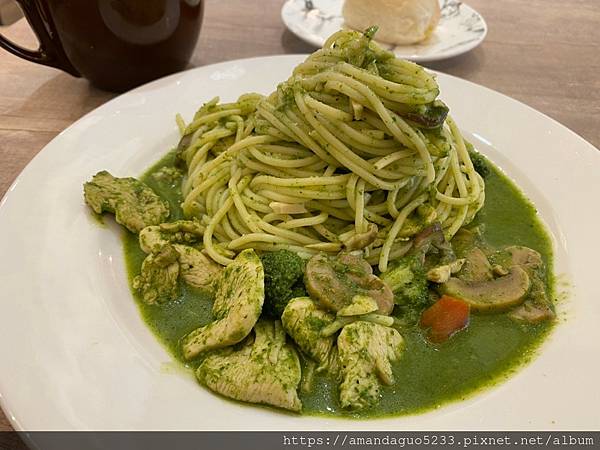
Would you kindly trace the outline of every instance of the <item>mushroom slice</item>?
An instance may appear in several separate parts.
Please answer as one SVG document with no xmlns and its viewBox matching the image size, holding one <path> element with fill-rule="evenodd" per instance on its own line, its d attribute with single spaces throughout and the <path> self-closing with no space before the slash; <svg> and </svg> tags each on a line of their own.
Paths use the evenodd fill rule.
<svg viewBox="0 0 600 450">
<path fill-rule="evenodd" d="M 496 263 L 501 265 L 506 268 L 514 266 L 519 266 L 527 270 L 535 270 L 540 268 L 544 265 L 540 253 L 530 248 L 522 246 L 510 246 L 497 252 L 491 257 Z"/>
<path fill-rule="evenodd" d="M 555 317 L 555 313 L 547 296 L 544 284 L 544 282 L 537 277 L 531 277 L 531 287 L 528 297 L 523 304 L 518 306 L 508 313 L 508 316 L 512 319 L 521 322 L 525 322 L 533 324 L 552 319 Z"/>
<path fill-rule="evenodd" d="M 495 276 L 503 276 L 508 275 L 509 271 L 508 269 L 501 265 L 497 264 L 492 267 L 492 271 Z"/>
<path fill-rule="evenodd" d="M 522 303 L 530 287 L 530 279 L 525 270 L 518 266 L 514 266 L 510 270 L 509 274 L 503 277 L 487 281 L 469 282 L 453 277 L 447 282 L 442 285 L 442 291 L 446 294 L 464 300 L 476 311 L 486 311 L 503 310 Z"/>
<path fill-rule="evenodd" d="M 426 253 L 431 246 L 436 244 L 441 245 L 445 240 L 441 224 L 438 222 L 436 222 L 425 228 L 414 237 L 414 249 L 421 250 Z"/>
<path fill-rule="evenodd" d="M 394 384 L 391 363 L 399 359 L 404 347 L 403 337 L 394 329 L 368 322 L 358 321 L 344 327 L 338 338 L 338 349 L 343 380 L 340 386 L 340 400 L 342 407 L 357 410 L 372 406 L 378 402 L 380 397 L 380 382 L 387 385 Z"/>
<path fill-rule="evenodd" d="M 350 251 L 363 249 L 371 244 L 376 240 L 377 236 L 378 228 L 376 224 L 371 223 L 369 226 L 367 231 L 363 233 L 354 234 L 343 243 L 346 250 Z"/>
<path fill-rule="evenodd" d="M 389 286 L 378 277 L 372 273 L 372 269 L 368 262 L 359 256 L 345 253 L 335 257 L 328 257 L 322 254 L 317 255 L 310 259 L 306 266 L 305 277 L 305 285 L 310 295 L 325 309 L 336 312 L 350 304 L 354 296 L 358 294 L 370 296 L 377 302 L 380 314 L 389 315 L 394 307 L 394 298 Z"/>
<path fill-rule="evenodd" d="M 177 154 L 180 155 L 184 151 L 191 145 L 192 141 L 193 133 L 190 133 L 183 135 L 180 139 L 177 146 Z"/>
<path fill-rule="evenodd" d="M 454 253 L 451 245 L 445 238 L 440 222 L 435 222 L 425 228 L 414 237 L 412 252 L 424 256 L 434 247 L 440 250 L 444 254 L 446 255 L 446 259 L 455 259 Z"/>
<path fill-rule="evenodd" d="M 262 264 L 256 253 L 251 249 L 246 249 L 237 256 L 234 261 L 224 269 L 217 285 L 216 296 L 212 310 L 215 321 L 188 334 L 182 340 L 182 349 L 184 358 L 188 361 L 204 351 L 226 347 L 240 342 L 249 334 L 259 318 L 264 300 L 264 272 Z"/>
<path fill-rule="evenodd" d="M 300 411 L 302 407 L 297 391 L 301 378 L 301 368 L 298 356 L 292 346 L 286 344 L 286 337 L 279 321 L 274 322 L 262 320 L 256 323 L 254 341 L 250 337 L 239 350 L 228 348 L 209 355 L 197 369 L 196 375 L 200 382 L 212 390 L 230 398 L 251 403 L 266 404 L 294 411 Z"/>
<path fill-rule="evenodd" d="M 516 265 L 520 266 L 524 268 L 533 269 L 537 269 L 543 266 L 543 262 L 540 253 L 530 248 L 522 246 L 510 246 L 504 250 L 510 254 L 511 260 L 512 265 Z"/>
<path fill-rule="evenodd" d="M 476 281 L 484 281 L 493 279 L 493 269 L 485 253 L 478 247 L 474 247 L 465 254 L 465 263 L 458 276 L 465 281 L 473 282 Z M 504 274 L 505 276 L 508 272 Z"/>
<path fill-rule="evenodd" d="M 372 274 L 373 270 L 370 264 L 363 258 L 359 254 L 346 252 L 342 252 L 336 258 L 339 263 L 348 267 L 347 273 L 351 277 L 360 277 L 366 274 Z"/>
<path fill-rule="evenodd" d="M 511 319 L 521 322 L 525 322 L 533 324 L 538 323 L 555 318 L 555 313 L 548 304 L 539 304 L 527 299 L 524 303 L 516 308 L 508 314 Z"/>
<path fill-rule="evenodd" d="M 498 263 L 496 267 L 504 270 L 508 267 L 520 267 L 528 273 L 530 280 L 531 287 L 524 302 L 509 312 L 508 316 L 512 319 L 519 322 L 524 322 L 533 324 L 548 320 L 554 319 L 555 313 L 551 302 L 548 298 L 544 281 L 543 282 L 544 264 L 540 253 L 530 248 L 522 246 L 509 246 L 493 255 L 494 261 Z"/>
</svg>

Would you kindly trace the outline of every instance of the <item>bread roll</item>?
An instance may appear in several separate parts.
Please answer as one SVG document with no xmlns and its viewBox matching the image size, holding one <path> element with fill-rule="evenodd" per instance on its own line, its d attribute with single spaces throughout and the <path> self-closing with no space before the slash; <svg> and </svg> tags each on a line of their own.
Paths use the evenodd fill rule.
<svg viewBox="0 0 600 450">
<path fill-rule="evenodd" d="M 378 41 L 393 44 L 405 45 L 420 42 L 427 38 L 438 24 L 440 17 L 440 8 L 438 0 L 346 0 L 343 7 L 343 16 L 347 27 L 357 30 L 362 31 L 372 25 L 378 25 L 379 29 L 374 38 Z"/>
</svg>

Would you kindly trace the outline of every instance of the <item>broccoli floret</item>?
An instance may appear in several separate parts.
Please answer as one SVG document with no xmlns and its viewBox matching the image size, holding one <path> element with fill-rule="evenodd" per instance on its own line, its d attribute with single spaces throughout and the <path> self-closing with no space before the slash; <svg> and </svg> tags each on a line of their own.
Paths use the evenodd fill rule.
<svg viewBox="0 0 600 450">
<path fill-rule="evenodd" d="M 290 299 L 302 297 L 308 297 L 309 295 L 306 289 L 304 284 L 303 279 L 300 279 L 292 286 L 291 291 Z M 282 311 L 283 313 L 283 308 Z"/>
<path fill-rule="evenodd" d="M 485 157 L 475 150 L 472 144 L 465 142 L 469 155 L 474 167 L 475 171 L 479 173 L 482 178 L 486 179 L 490 173 L 490 169 L 487 161 Z"/>
<path fill-rule="evenodd" d="M 263 308 L 263 314 L 269 317 L 276 318 L 280 318 L 288 302 L 292 299 L 298 297 L 302 297 L 307 295 L 303 282 L 304 269 L 305 263 L 296 253 L 286 250 L 280 250 L 278 251 L 265 253 L 260 257 L 263 264 L 265 277 L 265 298 Z"/>
<path fill-rule="evenodd" d="M 383 281 L 386 282 L 394 293 L 394 297 L 396 305 L 420 308 L 430 304 L 430 300 L 426 271 L 419 257 L 415 255 L 411 255 L 400 258 L 394 266 L 380 276 Z"/>
</svg>

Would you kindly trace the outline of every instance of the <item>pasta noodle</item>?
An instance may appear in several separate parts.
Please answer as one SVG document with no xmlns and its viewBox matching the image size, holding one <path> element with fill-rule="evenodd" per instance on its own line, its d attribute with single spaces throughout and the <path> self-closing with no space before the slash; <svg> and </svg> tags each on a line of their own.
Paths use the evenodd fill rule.
<svg viewBox="0 0 600 450">
<path fill-rule="evenodd" d="M 179 115 L 176 120 L 183 134 L 179 147 L 179 157 L 186 163 L 187 173 L 182 185 L 184 214 L 205 224 L 204 244 L 207 254 L 220 264 L 228 265 L 236 253 L 248 247 L 263 250 L 290 249 L 306 256 L 322 252 L 362 249 L 368 261 L 386 272 L 390 260 L 403 255 L 410 249 L 410 238 L 433 221 L 439 221 L 448 238 L 473 218 L 484 202 L 484 182 L 474 168 L 464 139 L 444 104 L 437 100 L 439 90 L 434 76 L 416 64 L 398 59 L 371 41 L 374 29 L 364 32 L 340 31 L 331 36 L 323 47 L 294 69 L 292 76 L 267 97 L 256 94 L 244 94 L 234 103 L 222 103 L 216 98 L 203 105 L 187 126 Z"/>
</svg>

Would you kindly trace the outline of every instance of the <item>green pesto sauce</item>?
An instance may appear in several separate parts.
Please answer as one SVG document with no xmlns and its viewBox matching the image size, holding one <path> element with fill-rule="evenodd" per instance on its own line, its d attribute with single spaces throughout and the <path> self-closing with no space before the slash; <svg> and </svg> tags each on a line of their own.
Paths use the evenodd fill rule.
<svg viewBox="0 0 600 450">
<path fill-rule="evenodd" d="M 435 408 L 448 402 L 464 399 L 482 389 L 502 381 L 534 356 L 537 348 L 552 327 L 551 323 L 532 325 L 517 324 L 503 314 L 490 315 L 472 314 L 469 327 L 455 335 L 445 343 L 435 346 L 427 342 L 418 327 L 402 330 L 406 348 L 400 360 L 394 366 L 395 385 L 382 387 L 382 397 L 379 405 L 369 410 L 355 413 L 345 411 L 339 408 L 337 383 L 322 375 L 316 375 L 311 394 L 300 393 L 304 414 L 366 418 L 415 413 Z M 520 192 L 511 181 L 492 166 L 486 181 L 486 201 L 484 207 L 478 214 L 474 224 L 484 224 L 484 237 L 492 246 L 523 245 L 535 249 L 542 255 L 547 266 L 549 295 L 553 299 L 552 253 L 550 240 L 532 205 Z M 182 295 L 177 301 L 162 305 L 147 305 L 134 295 L 144 319 L 159 339 L 178 360 L 182 361 L 178 343 L 180 338 L 194 329 L 211 321 L 212 299 L 206 294 L 182 283 Z M 161 168 L 174 164 L 174 153 L 170 153 L 147 172 L 141 179 L 169 202 L 172 214 L 170 221 L 183 217 L 179 205 L 181 198 L 177 188 L 156 180 L 151 175 Z M 139 247 L 136 234 L 126 233 L 124 240 L 125 254 L 130 280 L 138 273 L 145 255 Z M 192 369 L 198 365 L 197 361 L 187 365 Z"/>
</svg>

